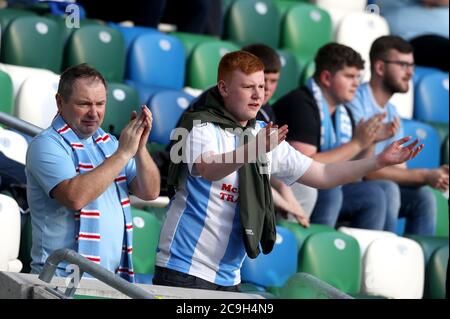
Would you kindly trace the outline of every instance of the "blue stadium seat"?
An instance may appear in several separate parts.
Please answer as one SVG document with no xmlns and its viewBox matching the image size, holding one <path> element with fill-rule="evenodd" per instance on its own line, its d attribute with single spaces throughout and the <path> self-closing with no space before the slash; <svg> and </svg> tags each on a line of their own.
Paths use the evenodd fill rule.
<svg viewBox="0 0 450 319">
<path fill-rule="evenodd" d="M 417 86 L 415 92 L 414 118 L 422 121 L 439 122 L 448 123 L 449 111 L 449 77 L 448 73 L 438 72 L 440 73 L 435 73 L 424 76 Z"/>
<path fill-rule="evenodd" d="M 148 104 L 153 116 L 153 121 L 152 130 L 150 134 L 149 141 L 165 145 L 169 144 L 171 131 L 176 125 L 180 117 L 193 99 L 193 97 L 181 91 L 167 90 L 156 93 L 148 102 Z"/>
<path fill-rule="evenodd" d="M 155 33 L 153 34 L 146 34 L 138 36 L 133 42 L 129 51 L 127 62 L 127 83 L 135 87 L 141 97 L 141 102 L 147 102 L 150 96 L 156 92 L 165 89 L 179 90 L 183 87 L 185 74 L 185 57 L 183 45 L 176 37 L 162 34 Z"/>
<path fill-rule="evenodd" d="M 417 157 L 407 162 L 408 168 L 435 168 L 439 167 L 440 161 L 440 140 L 439 135 L 436 129 L 431 126 L 427 124 L 412 120 L 408 120 L 402 119 L 402 124 L 404 133 L 403 136 L 412 136 L 412 140 L 418 138 L 420 142 L 425 144 L 425 147 L 423 151 L 417 155 Z"/>
<path fill-rule="evenodd" d="M 254 259 L 246 258 L 242 266 L 241 273 L 241 278 L 243 282 L 248 282 L 252 284 L 263 288 L 270 287 L 282 287 L 285 283 L 297 270 L 297 266 L 298 250 L 295 236 L 292 232 L 285 228 L 277 226 L 277 239 L 272 252 L 266 255 L 261 253 L 258 257 Z"/>
<path fill-rule="evenodd" d="M 127 53 L 130 48 L 134 40 L 139 36 L 145 34 L 150 34 L 154 33 L 161 34 L 158 30 L 154 28 L 146 27 L 132 26 L 134 27 L 123 26 L 119 24 L 113 23 L 108 23 L 108 26 L 121 32 L 124 38 L 126 51 Z"/>
<path fill-rule="evenodd" d="M 438 73 L 443 72 L 439 70 L 439 69 L 431 67 L 421 66 L 416 66 L 414 71 L 413 80 L 414 86 L 417 86 L 423 77 L 434 73 Z"/>
</svg>

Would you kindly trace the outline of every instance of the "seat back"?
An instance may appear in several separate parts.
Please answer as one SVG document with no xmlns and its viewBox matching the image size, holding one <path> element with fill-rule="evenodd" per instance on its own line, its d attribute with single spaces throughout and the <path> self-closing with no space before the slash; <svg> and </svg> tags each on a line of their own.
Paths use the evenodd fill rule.
<svg viewBox="0 0 450 319">
<path fill-rule="evenodd" d="M 449 255 L 449 247 L 447 241 L 447 245 L 437 249 L 431 257 L 426 270 L 426 277 L 425 298 L 438 299 L 444 299 L 446 296 L 446 286 L 447 274 Z"/>
<path fill-rule="evenodd" d="M 305 242 L 299 256 L 299 272 L 304 272 L 312 275 L 340 290 L 346 293 L 355 294 L 359 292 L 361 280 L 361 274 L 360 249 L 357 241 L 352 237 L 339 232 L 324 232 L 311 235 Z"/>
<path fill-rule="evenodd" d="M 282 96 L 286 94 L 290 91 L 296 88 L 299 84 L 300 74 L 300 70 L 295 57 L 292 53 L 286 50 L 281 50 L 277 50 L 280 57 L 282 67 L 280 79 L 279 78 L 277 89 L 274 94 L 273 99 L 275 100 Z"/>
<path fill-rule="evenodd" d="M 22 268 L 22 263 L 17 258 L 19 253 L 20 239 L 20 232 L 21 228 L 19 207 L 15 200 L 5 195 L 0 194 L 0 271 L 20 272 Z"/>
<path fill-rule="evenodd" d="M 440 161 L 440 140 L 439 135 L 436 129 L 431 126 L 427 124 L 412 120 L 408 120 L 402 119 L 402 123 L 404 136 L 412 136 L 413 140 L 417 138 L 421 141 L 420 142 L 425 144 L 425 150 L 420 153 L 413 159 L 408 161 L 407 164 L 408 168 L 435 168 L 439 167 Z"/>
<path fill-rule="evenodd" d="M 248 282 L 261 287 L 282 287 L 287 280 L 294 274 L 296 273 L 298 252 L 296 240 L 294 234 L 287 229 L 277 226 L 277 232 L 276 241 L 273 249 L 269 254 L 265 255 L 261 253 L 257 258 L 253 259 L 246 257 L 241 269 L 241 280 L 244 282 Z"/>
<path fill-rule="evenodd" d="M 122 130 L 130 120 L 131 112 L 135 109 L 138 113 L 140 112 L 139 105 L 139 96 L 135 89 L 125 84 L 110 82 L 108 86 L 106 109 L 104 119 L 101 127 L 106 131 L 117 136 L 119 136 Z"/>
<path fill-rule="evenodd" d="M 55 74 L 45 74 L 40 75 L 34 75 L 27 78 L 23 83 L 18 93 L 15 103 L 15 115 L 19 118 L 44 129 L 50 126 L 53 119 L 57 113 L 57 107 L 55 97 L 57 91 L 59 80 L 59 76 Z"/>
<path fill-rule="evenodd" d="M 159 220 L 151 213 L 132 207 L 133 227 L 133 267 L 136 274 L 154 274 L 154 269 L 156 257 L 156 251 L 159 239 L 160 232 L 162 225 L 161 221 Z"/>
<path fill-rule="evenodd" d="M 424 76 L 417 86 L 415 93 L 414 116 L 415 119 L 423 121 L 439 122 L 448 123 L 449 111 L 449 78 L 448 73 L 438 72 L 439 73 L 434 73 Z"/>
<path fill-rule="evenodd" d="M 37 15 L 33 12 L 25 10 L 21 10 L 9 8 L 3 8 L 5 9 L 0 9 L 0 31 L 4 32 L 7 28 L 11 21 L 12 21 L 17 18 L 24 17 L 35 16 Z M 1 38 L 1 32 L 0 34 L 0 40 Z"/>
<path fill-rule="evenodd" d="M 382 296 L 387 298 L 412 299 L 418 299 L 422 298 L 424 285 L 424 256 L 421 247 L 414 241 L 410 239 L 399 237 L 386 237 L 377 239 L 370 244 L 363 258 L 363 274 L 361 292 L 370 295 Z"/>
<path fill-rule="evenodd" d="M 152 130 L 150 134 L 149 140 L 156 143 L 166 145 L 170 144 L 170 138 L 172 130 L 176 127 L 176 125 L 184 111 L 186 110 L 193 99 L 193 97 L 181 91 L 166 90 L 155 94 L 150 100 L 148 104 L 153 116 L 153 121 Z"/>
<path fill-rule="evenodd" d="M 9 75 L 5 72 L 1 70 L 0 71 L 0 85 L 1 89 L 0 94 L 0 111 L 8 114 L 12 114 L 13 112 L 13 88 L 12 81 Z"/>
<path fill-rule="evenodd" d="M 104 76 L 107 81 L 122 82 L 125 68 L 125 44 L 122 34 L 116 30 L 106 26 L 93 25 L 89 25 L 75 31 L 69 39 L 66 48 L 64 60 L 64 66 L 67 67 L 83 63 L 87 63 L 98 70 Z"/>
<path fill-rule="evenodd" d="M 442 148 L 442 164 L 446 164 L 449 165 L 449 151 L 450 153 L 449 144 L 449 135 L 447 135 L 443 143 Z"/>
<path fill-rule="evenodd" d="M 298 251 L 300 252 L 306 239 L 313 234 L 318 233 L 327 232 L 331 232 L 336 231 L 331 227 L 326 225 L 316 224 L 311 224 L 307 229 L 296 222 L 292 222 L 287 220 L 279 220 L 277 223 L 278 225 L 291 231 L 294 235 L 296 239 Z M 300 258 L 300 254 L 299 257 Z"/>
<path fill-rule="evenodd" d="M 340 23 L 344 17 L 351 13 L 358 12 L 360 13 L 364 11 L 367 5 L 367 0 L 340 0 L 338 7 L 334 0 L 312 0 L 311 2 L 329 13 L 331 17 L 333 25 L 333 30 L 337 30 Z"/>
<path fill-rule="evenodd" d="M 325 11 L 313 5 L 305 3 L 301 3 L 289 9 L 284 18 L 282 25 L 281 47 L 289 49 L 296 53 L 297 56 L 300 56 L 303 64 L 301 62 L 301 68 L 306 61 L 312 60 L 320 47 L 331 41 L 332 35 L 331 19 L 329 14 Z"/>
<path fill-rule="evenodd" d="M 30 17 L 17 18 L 12 21 L 4 32 L 2 39 L 2 46 L 1 59 L 4 63 L 31 67 L 47 69 L 58 73 L 61 67 L 63 51 L 63 44 L 61 40 L 61 31 L 55 22 L 49 19 L 41 17 Z"/>
<path fill-rule="evenodd" d="M 346 15 L 341 21 L 336 32 L 336 40 L 337 42 L 351 47 L 361 55 L 365 62 L 364 81 L 368 81 L 370 78 L 370 64 L 369 53 L 373 42 L 380 37 L 389 34 L 389 27 L 387 22 L 381 15 L 362 12 L 356 12 Z"/>
<path fill-rule="evenodd" d="M 122 35 L 124 39 L 125 43 L 125 49 L 127 53 L 130 49 L 135 39 L 139 36 L 145 34 L 151 34 L 155 33 L 157 34 L 161 34 L 157 29 L 148 27 L 132 26 L 124 26 L 119 24 L 113 23 L 109 23 L 108 26 L 119 31 Z"/>
<path fill-rule="evenodd" d="M 188 63 L 187 74 L 187 86 L 199 89 L 205 89 L 217 83 L 217 77 L 219 61 L 225 54 L 240 49 L 236 45 L 230 42 L 222 41 L 215 41 L 213 42 L 208 42 L 202 43 L 196 46 L 193 51 L 190 59 Z"/>
<path fill-rule="evenodd" d="M 182 43 L 174 36 L 156 33 L 139 35 L 134 41 L 131 47 L 128 55 L 127 66 L 128 71 L 127 76 L 130 80 L 150 86 L 155 86 L 167 89 L 179 90 L 183 87 L 185 72 L 185 57 Z"/>
<path fill-rule="evenodd" d="M 25 138 L 20 134 L 16 132 L 0 127 L 0 150 L 6 157 L 24 165 L 26 161 L 26 152 L 28 147 L 28 143 Z"/>
<path fill-rule="evenodd" d="M 338 227 L 338 231 L 353 237 L 357 240 L 360 248 L 361 257 L 363 257 L 369 245 L 375 240 L 380 238 L 391 237 L 397 237 L 397 235 L 391 232 L 374 230 L 362 229 L 347 227 Z"/>
<path fill-rule="evenodd" d="M 444 237 L 449 238 L 449 209 L 448 200 L 449 194 L 448 190 L 444 193 L 435 189 L 431 189 L 435 197 L 437 206 L 436 230 L 435 235 Z"/>
<path fill-rule="evenodd" d="M 198 44 L 206 42 L 217 41 L 216 37 L 200 34 L 189 33 L 185 32 L 174 32 L 170 34 L 172 35 L 179 39 L 182 43 L 184 48 L 186 60 L 187 63 L 193 50 Z"/>
<path fill-rule="evenodd" d="M 55 73 L 51 71 L 39 68 L 33 68 L 0 63 L 0 70 L 8 74 L 11 79 L 12 83 L 13 91 L 13 102 L 16 98 L 18 93 L 21 86 L 26 79 L 31 76 L 44 76 L 55 75 Z"/>
<path fill-rule="evenodd" d="M 278 47 L 279 42 L 280 26 L 281 21 L 279 12 L 271 0 L 235 0 L 230 8 L 225 23 L 225 37 L 230 40 L 243 46 L 255 43 L 263 43 L 275 48 Z"/>
</svg>

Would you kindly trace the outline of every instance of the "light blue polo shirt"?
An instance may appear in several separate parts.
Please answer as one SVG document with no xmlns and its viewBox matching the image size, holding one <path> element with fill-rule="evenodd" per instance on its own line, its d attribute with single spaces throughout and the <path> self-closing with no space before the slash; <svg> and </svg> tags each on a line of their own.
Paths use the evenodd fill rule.
<svg viewBox="0 0 450 319">
<path fill-rule="evenodd" d="M 77 250 L 75 239 L 78 232 L 74 217 L 75 211 L 68 209 L 56 200 L 50 197 L 50 191 L 61 182 L 76 176 L 74 161 L 75 155 L 71 148 L 54 129 L 48 128 L 32 140 L 28 148 L 26 159 L 27 195 L 32 221 L 32 249 L 31 253 L 32 259 L 31 267 L 33 273 L 40 272 L 46 259 L 55 249 L 66 248 Z M 117 269 L 120 263 L 124 230 L 124 221 L 123 212 L 114 182 L 98 199 L 100 209 L 102 213 L 100 220 L 100 232 L 101 236 L 100 249 L 101 266 L 113 272 Z M 104 161 L 104 157 L 100 149 L 92 138 L 81 140 L 94 166 L 98 166 Z M 133 158 L 126 167 L 128 186 L 136 175 L 136 166 Z M 60 263 L 56 275 L 63 276 L 67 275 L 64 270 L 68 264 Z M 117 140 L 111 135 L 112 141 L 118 146 Z"/>
<path fill-rule="evenodd" d="M 386 112 L 387 116 L 384 118 L 383 123 L 392 122 L 395 117 L 400 117 L 393 103 L 387 102 L 385 106 L 380 106 L 376 101 L 372 93 L 369 83 L 365 83 L 360 85 L 352 101 L 345 105 L 351 109 L 351 111 L 356 124 L 363 118 L 366 120 L 375 115 L 381 113 Z M 379 154 L 388 146 L 393 142 L 403 137 L 403 129 L 400 121 L 400 127 L 397 132 L 396 135 L 387 140 L 378 142 L 375 149 L 375 154 Z"/>
</svg>

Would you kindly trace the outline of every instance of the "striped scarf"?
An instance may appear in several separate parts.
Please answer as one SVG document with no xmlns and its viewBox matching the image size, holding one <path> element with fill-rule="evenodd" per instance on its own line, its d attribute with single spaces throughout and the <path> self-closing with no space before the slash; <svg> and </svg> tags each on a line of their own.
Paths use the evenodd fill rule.
<svg viewBox="0 0 450 319">
<path fill-rule="evenodd" d="M 75 213 L 75 220 L 79 225 L 79 232 L 76 241 L 78 245 L 78 253 L 93 262 L 100 264 L 100 242 L 101 238 L 99 220 L 101 217 L 101 212 L 96 199 L 88 204 L 79 211 Z M 116 189 L 122 206 L 125 226 L 123 240 L 121 260 L 117 272 L 119 276 L 131 282 L 134 282 L 134 275 L 132 263 L 132 222 L 126 175 L 124 168 L 115 180 Z M 59 114 L 52 122 L 53 129 L 60 134 L 64 141 L 70 145 L 75 155 L 74 163 L 77 174 L 83 174 L 95 168 L 89 156 L 88 152 L 84 147 L 79 138 Z M 116 145 L 111 139 L 109 135 L 100 128 L 92 136 L 105 158 L 109 157 L 116 151 Z"/>
<path fill-rule="evenodd" d="M 320 143 L 321 151 L 328 151 L 350 141 L 353 133 L 352 124 L 347 109 L 342 105 L 336 105 L 335 124 L 333 128 L 332 119 L 328 107 L 328 105 L 324 97 L 318 84 L 311 77 L 307 82 L 307 87 L 312 91 L 315 101 L 318 106 L 321 122 L 321 136 Z"/>
</svg>

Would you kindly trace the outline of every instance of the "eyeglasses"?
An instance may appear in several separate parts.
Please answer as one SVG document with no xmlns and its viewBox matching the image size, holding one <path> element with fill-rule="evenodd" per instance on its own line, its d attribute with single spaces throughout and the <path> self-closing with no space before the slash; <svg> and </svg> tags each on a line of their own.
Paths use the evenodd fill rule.
<svg viewBox="0 0 450 319">
<path fill-rule="evenodd" d="M 415 69 L 415 65 L 414 63 L 410 63 L 403 61 L 397 61 L 387 60 L 383 60 L 383 62 L 387 63 L 396 64 L 400 66 L 403 70 L 407 70 L 409 68 Z"/>
</svg>

